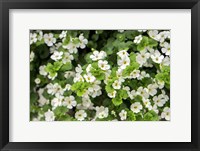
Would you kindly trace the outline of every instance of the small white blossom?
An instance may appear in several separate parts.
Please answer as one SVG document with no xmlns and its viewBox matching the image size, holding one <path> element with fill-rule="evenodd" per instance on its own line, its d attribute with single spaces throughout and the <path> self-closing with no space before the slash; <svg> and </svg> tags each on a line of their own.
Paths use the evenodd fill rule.
<svg viewBox="0 0 200 151">
<path fill-rule="evenodd" d="M 81 74 L 76 74 L 76 75 L 73 80 L 75 82 L 84 82 L 84 79 Z"/>
<path fill-rule="evenodd" d="M 147 88 L 139 87 L 137 90 L 137 94 L 147 99 L 149 98 L 148 88 L 147 90 Z"/>
<path fill-rule="evenodd" d="M 38 78 L 36 78 L 35 81 L 36 84 L 40 84 L 41 80 Z"/>
<path fill-rule="evenodd" d="M 53 107 L 54 110 L 55 108 L 62 105 L 63 96 L 58 96 L 60 97 L 56 97 L 51 100 L 51 104 Z"/>
<path fill-rule="evenodd" d="M 162 56 L 161 54 L 157 49 L 153 55 L 151 55 L 152 60 L 156 63 L 161 63 L 164 58 L 163 54 Z"/>
<path fill-rule="evenodd" d="M 81 74 L 83 72 L 82 68 L 80 64 L 78 64 L 78 65 L 75 69 L 75 71 L 79 74 Z"/>
<path fill-rule="evenodd" d="M 163 112 L 161 114 L 161 118 L 165 118 L 165 120 L 169 121 L 170 119 L 170 108 L 169 107 L 165 107 L 163 110 Z"/>
<path fill-rule="evenodd" d="M 153 99 L 154 102 L 157 106 L 162 107 L 166 102 L 166 100 L 160 95 L 158 96 L 154 96 Z"/>
<path fill-rule="evenodd" d="M 72 56 L 70 53 L 66 52 L 65 51 L 64 56 L 62 60 L 63 64 L 67 64 L 65 63 L 70 62 L 73 60 L 74 60 L 73 54 Z"/>
<path fill-rule="evenodd" d="M 30 44 L 36 43 L 37 41 L 37 34 L 35 33 L 30 33 Z"/>
<path fill-rule="evenodd" d="M 117 61 L 117 62 L 121 69 L 125 69 L 129 64 L 130 66 L 130 61 L 129 57 L 125 57 L 127 56 L 123 57 Z"/>
<path fill-rule="evenodd" d="M 153 96 L 157 93 L 157 85 L 155 84 L 149 84 L 147 88 L 150 95 Z"/>
<path fill-rule="evenodd" d="M 141 109 L 142 111 L 143 108 L 140 102 L 136 102 L 134 103 L 130 106 L 130 109 L 135 113 L 139 113 Z"/>
<path fill-rule="evenodd" d="M 80 42 L 80 48 L 83 49 L 85 48 L 88 42 L 88 40 L 82 35 L 84 34 L 80 34 L 79 38 Z"/>
<path fill-rule="evenodd" d="M 113 88 L 116 89 L 120 89 L 121 87 L 121 82 L 118 81 L 120 80 L 115 80 L 113 84 L 112 85 Z"/>
<path fill-rule="evenodd" d="M 106 61 L 100 60 L 98 62 L 99 69 L 100 68 L 103 70 L 109 70 L 110 69 L 110 65 L 108 65 L 108 61 L 104 60 Z"/>
<path fill-rule="evenodd" d="M 128 54 L 127 50 L 122 50 L 118 52 L 117 51 L 117 55 L 122 58 L 123 57 L 128 57 L 129 56 L 129 52 Z"/>
<path fill-rule="evenodd" d="M 90 58 L 94 61 L 100 60 L 105 58 L 107 55 L 105 51 L 100 51 L 100 52 L 95 50 L 95 52 L 94 50 L 92 55 L 90 55 Z"/>
<path fill-rule="evenodd" d="M 102 106 L 98 107 L 97 105 L 96 110 L 96 117 L 100 118 L 100 119 L 108 117 L 108 111 L 109 111 L 107 107 Z"/>
<path fill-rule="evenodd" d="M 161 49 L 162 52 L 165 53 L 165 55 L 170 55 L 170 44 L 166 42 L 165 41 L 163 45 L 165 46 Z"/>
<path fill-rule="evenodd" d="M 55 61 L 57 61 L 61 59 L 62 59 L 63 52 L 61 51 L 62 52 L 56 51 L 52 54 L 54 55 L 51 55 L 51 59 Z"/>
<path fill-rule="evenodd" d="M 86 81 L 91 83 L 95 81 L 97 79 L 90 73 L 86 74 L 85 73 L 84 77 Z"/>
<path fill-rule="evenodd" d="M 59 36 L 60 39 L 62 39 L 66 37 L 67 33 L 67 31 L 62 31 L 60 35 Z"/>
<path fill-rule="evenodd" d="M 34 59 L 35 55 L 33 51 L 31 51 L 30 56 L 30 61 L 31 63 Z"/>
<path fill-rule="evenodd" d="M 141 52 L 137 54 L 136 59 L 136 60 L 140 65 L 141 66 L 147 62 L 147 60 L 150 56 L 150 54 L 148 53 L 144 50 L 142 51 Z"/>
<path fill-rule="evenodd" d="M 132 78 L 136 78 L 140 76 L 140 70 L 133 70 L 130 74 L 131 79 Z"/>
<path fill-rule="evenodd" d="M 46 66 L 44 65 L 42 66 L 40 66 L 39 69 L 39 73 L 44 76 L 48 75 L 47 74 L 47 72 L 45 70 Z"/>
<path fill-rule="evenodd" d="M 127 111 L 123 110 L 122 110 L 121 111 L 119 114 L 121 120 L 126 120 L 127 116 Z"/>
<path fill-rule="evenodd" d="M 68 109 L 71 109 L 76 106 L 77 103 L 74 97 L 75 96 L 70 95 L 72 96 L 66 97 L 65 97 L 63 102 L 63 106 L 67 106 Z"/>
<path fill-rule="evenodd" d="M 47 34 L 45 34 L 44 37 L 44 41 L 47 45 L 48 46 L 53 46 L 54 43 L 56 43 L 56 38 L 53 37 L 55 36 L 51 33 Z"/>
<path fill-rule="evenodd" d="M 87 113 L 83 110 L 80 110 L 75 113 L 75 117 L 78 121 L 82 121 L 87 117 Z"/>
<path fill-rule="evenodd" d="M 140 43 L 142 39 L 142 35 L 138 35 L 140 36 L 136 36 L 134 40 L 134 43 L 139 44 Z"/>
<path fill-rule="evenodd" d="M 115 98 L 117 92 L 114 90 L 113 92 L 109 93 L 108 94 L 109 97 L 111 98 Z"/>
<path fill-rule="evenodd" d="M 45 121 L 51 122 L 55 120 L 54 112 L 53 112 L 50 110 L 48 110 L 48 111 L 44 113 L 45 119 Z"/>
</svg>

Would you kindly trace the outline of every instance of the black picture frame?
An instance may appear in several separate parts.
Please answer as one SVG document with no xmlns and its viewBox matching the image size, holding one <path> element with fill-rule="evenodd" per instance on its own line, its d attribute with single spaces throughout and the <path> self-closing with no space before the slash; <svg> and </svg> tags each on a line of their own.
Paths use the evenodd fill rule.
<svg viewBox="0 0 200 151">
<path fill-rule="evenodd" d="M 20 0 L 0 0 L 0 70 L 0 147 L 2 151 L 24 151 L 28 150 L 31 151 L 35 150 L 39 151 L 50 150 L 75 150 L 92 150 L 96 151 L 101 150 L 118 150 L 151 151 L 157 150 L 166 151 L 200 151 L 200 101 L 199 103 L 200 93 L 198 93 L 200 85 L 199 75 L 200 75 L 200 28 L 200 4 L 199 0 L 94 0 L 96 1 L 88 0 Z M 191 135 L 192 137 L 191 142 L 164 142 L 160 143 L 156 142 L 140 142 L 135 143 L 125 142 L 121 143 L 111 142 L 93 143 L 89 142 L 85 143 L 81 142 L 74 142 L 72 143 L 68 142 L 64 143 L 58 142 L 51 143 L 43 142 L 42 143 L 36 142 L 32 143 L 28 142 L 9 142 L 9 9 L 191 9 L 191 49 L 192 53 L 191 72 L 191 96 L 192 104 L 191 113 L 192 117 L 191 128 L 192 126 Z"/>
</svg>

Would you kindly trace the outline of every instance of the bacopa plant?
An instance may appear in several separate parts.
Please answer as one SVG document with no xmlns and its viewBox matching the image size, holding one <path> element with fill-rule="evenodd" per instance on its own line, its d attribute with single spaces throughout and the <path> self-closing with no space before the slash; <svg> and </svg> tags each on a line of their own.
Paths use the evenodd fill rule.
<svg viewBox="0 0 200 151">
<path fill-rule="evenodd" d="M 170 120 L 170 30 L 30 30 L 30 120 L 33 121 L 163 121 Z"/>
</svg>

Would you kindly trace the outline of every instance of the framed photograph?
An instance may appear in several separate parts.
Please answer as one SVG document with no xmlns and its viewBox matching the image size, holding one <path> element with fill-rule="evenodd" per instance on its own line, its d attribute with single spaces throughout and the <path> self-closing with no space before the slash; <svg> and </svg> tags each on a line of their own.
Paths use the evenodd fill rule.
<svg viewBox="0 0 200 151">
<path fill-rule="evenodd" d="M 176 151 L 188 150 L 200 151 L 200 111 L 199 98 L 198 94 L 199 86 L 199 54 L 200 48 L 199 43 L 200 29 L 200 0 L 159 0 L 148 1 L 144 0 L 113 0 L 103 1 L 77 0 L 73 1 L 67 0 L 0 0 L 0 34 L 0 61 L 0 98 L 0 124 L 1 134 L 0 146 L 2 151 L 13 150 L 126 150 L 137 150 L 146 151 L 151 150 Z"/>
</svg>

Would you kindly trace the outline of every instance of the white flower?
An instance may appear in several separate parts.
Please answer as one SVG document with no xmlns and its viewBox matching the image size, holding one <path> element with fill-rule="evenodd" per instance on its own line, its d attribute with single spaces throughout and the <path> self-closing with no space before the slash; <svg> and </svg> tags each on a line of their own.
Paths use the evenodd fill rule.
<svg viewBox="0 0 200 151">
<path fill-rule="evenodd" d="M 82 68 L 80 64 L 78 64 L 78 65 L 75 69 L 75 71 L 79 74 L 81 74 L 83 72 Z"/>
<path fill-rule="evenodd" d="M 53 112 L 50 110 L 48 110 L 48 111 L 44 113 L 45 119 L 45 121 L 51 122 L 55 120 L 54 112 Z"/>
<path fill-rule="evenodd" d="M 159 41 L 159 39 L 160 39 L 158 34 L 158 30 L 151 30 L 147 32 L 150 37 L 155 40 Z"/>
<path fill-rule="evenodd" d="M 62 50 L 61 52 L 57 51 L 56 50 L 53 54 L 52 56 L 51 54 L 51 59 L 55 61 L 57 61 L 61 59 L 63 54 Z"/>
<path fill-rule="evenodd" d="M 143 98 L 143 102 L 145 107 L 149 109 L 151 106 L 152 108 L 150 100 L 148 99 Z"/>
<path fill-rule="evenodd" d="M 107 55 L 105 51 L 100 51 L 100 52 L 95 50 L 95 52 L 94 50 L 92 55 L 90 55 L 90 58 L 94 61 L 100 60 L 105 58 Z"/>
<path fill-rule="evenodd" d="M 31 51 L 30 56 L 30 61 L 31 63 L 34 59 L 35 55 L 33 51 Z"/>
<path fill-rule="evenodd" d="M 170 108 L 169 107 L 165 107 L 163 110 L 163 112 L 161 114 L 161 118 L 166 118 L 164 119 L 169 121 L 170 119 Z"/>
<path fill-rule="evenodd" d="M 75 72 L 71 71 L 66 71 L 64 75 L 65 78 L 67 79 L 71 77 L 74 77 L 75 76 Z"/>
<path fill-rule="evenodd" d="M 91 83 L 95 81 L 97 79 L 90 73 L 89 73 L 86 75 L 85 73 L 84 77 L 86 81 Z"/>
<path fill-rule="evenodd" d="M 86 72 L 89 73 L 91 69 L 92 65 L 91 67 L 91 64 L 89 64 L 86 69 Z"/>
<path fill-rule="evenodd" d="M 108 94 L 109 97 L 111 98 L 115 98 L 117 92 L 114 90 L 113 92 L 109 93 Z"/>
<path fill-rule="evenodd" d="M 38 34 L 39 32 L 38 39 L 40 42 L 43 38 L 43 33 L 40 29 L 38 32 L 37 30 Z"/>
<path fill-rule="evenodd" d="M 163 95 L 158 95 L 160 96 L 154 96 L 153 99 L 154 102 L 157 106 L 162 107 L 166 102 L 166 100 L 161 96 Z"/>
<path fill-rule="evenodd" d="M 104 60 L 106 61 L 99 60 L 98 63 L 99 68 L 101 68 L 103 70 L 109 70 L 110 69 L 110 65 L 108 65 L 108 61 Z"/>
<path fill-rule="evenodd" d="M 100 119 L 108 117 L 108 111 L 109 111 L 107 107 L 102 106 L 98 107 L 97 105 L 96 110 L 96 117 L 98 117 Z"/>
<path fill-rule="evenodd" d="M 55 52 L 55 51 L 59 51 L 58 50 L 62 45 L 62 43 L 60 42 L 58 43 L 57 43 L 51 47 L 50 48 L 50 52 L 51 54 Z"/>
<path fill-rule="evenodd" d="M 59 36 L 60 39 L 62 39 L 66 37 L 67 31 L 62 31 L 60 35 Z"/>
<path fill-rule="evenodd" d="M 77 73 L 73 80 L 75 82 L 84 82 L 84 79 L 81 74 L 78 73 L 78 75 Z"/>
<path fill-rule="evenodd" d="M 37 34 L 35 33 L 30 33 L 30 44 L 36 43 L 37 41 Z"/>
<path fill-rule="evenodd" d="M 38 78 L 36 78 L 35 81 L 36 84 L 40 84 L 41 80 Z"/>
<path fill-rule="evenodd" d="M 121 82 L 119 80 L 115 80 L 113 84 L 112 85 L 113 88 L 116 89 L 120 89 L 121 87 Z"/>
<path fill-rule="evenodd" d="M 72 96 L 66 97 L 65 97 L 63 102 L 63 106 L 67 106 L 68 109 L 71 109 L 76 106 L 77 103 L 74 97 L 75 96 L 70 95 Z"/>
<path fill-rule="evenodd" d="M 127 51 L 128 50 L 122 50 L 118 52 L 117 51 L 117 55 L 120 57 L 128 57 L 129 55 Z"/>
<path fill-rule="evenodd" d="M 56 97 L 51 100 L 51 104 L 53 107 L 54 110 L 55 108 L 62 105 L 63 96 L 59 96 L 61 97 Z"/>
<path fill-rule="evenodd" d="M 80 110 L 75 113 L 75 117 L 78 121 L 82 121 L 87 117 L 87 113 L 83 110 Z"/>
<path fill-rule="evenodd" d="M 51 33 L 47 34 L 45 34 L 44 37 L 44 41 L 47 45 L 48 46 L 53 46 L 54 43 L 56 43 L 56 38 L 53 37 L 55 36 Z"/>
<path fill-rule="evenodd" d="M 142 39 L 142 35 L 138 35 L 140 36 L 136 36 L 133 42 L 137 44 L 139 44 L 140 43 Z"/>
<path fill-rule="evenodd" d="M 157 93 L 157 88 L 158 88 L 156 84 L 149 84 L 147 88 L 150 95 L 153 96 Z"/>
<path fill-rule="evenodd" d="M 159 89 L 162 89 L 164 87 L 165 83 L 164 81 L 157 81 L 157 82 Z"/>
<path fill-rule="evenodd" d="M 87 108 L 85 109 L 90 108 L 94 105 L 93 104 L 90 99 L 87 99 L 83 98 L 82 101 L 82 105 L 85 107 Z"/>
<path fill-rule="evenodd" d="M 132 78 L 136 78 L 140 76 L 140 70 L 133 70 L 130 74 L 131 79 Z"/>
<path fill-rule="evenodd" d="M 163 60 L 161 64 L 165 66 L 169 66 L 170 64 L 170 59 L 167 55 Z"/>
<path fill-rule="evenodd" d="M 161 49 L 162 52 L 166 54 L 164 55 L 170 55 L 170 44 L 166 42 L 164 42 L 163 46 L 164 44 L 164 48 Z"/>
<path fill-rule="evenodd" d="M 66 87 L 65 85 L 64 91 L 68 90 L 68 92 L 71 88 L 71 85 L 70 84 L 66 84 Z"/>
<path fill-rule="evenodd" d="M 147 90 L 147 88 L 139 87 L 137 90 L 137 94 L 147 99 L 149 98 L 148 88 Z"/>
<path fill-rule="evenodd" d="M 83 34 L 80 34 L 79 38 L 80 42 L 80 48 L 83 49 L 85 48 L 88 42 L 89 41 L 85 38 L 84 38 Z"/>
<path fill-rule="evenodd" d="M 134 90 L 130 91 L 132 92 L 128 92 L 128 94 L 131 100 L 132 100 L 137 96 L 137 92 Z"/>
<path fill-rule="evenodd" d="M 140 102 L 137 102 L 133 103 L 130 107 L 130 109 L 135 113 L 139 113 L 140 111 L 140 109 L 141 111 L 143 107 Z"/>
<path fill-rule="evenodd" d="M 163 54 L 162 56 L 161 54 L 157 49 L 153 55 L 151 55 L 152 60 L 156 63 L 161 63 L 164 58 Z"/>
<path fill-rule="evenodd" d="M 54 84 L 50 83 L 46 86 L 47 90 L 47 93 L 50 94 L 54 95 L 59 96 L 63 95 L 64 91 L 61 86 L 57 83 Z"/>
<path fill-rule="evenodd" d="M 74 60 L 73 54 L 72 56 L 70 53 L 66 52 L 65 51 L 64 56 L 62 60 L 63 64 L 66 64 L 67 62 L 71 62 L 71 60 Z"/>
<path fill-rule="evenodd" d="M 79 46 L 79 44 L 76 44 L 71 41 L 71 42 L 68 43 L 70 44 L 64 45 L 63 46 L 64 49 L 68 49 L 70 53 L 75 53 L 75 55 L 78 51 L 78 49 L 77 49 Z"/>
<path fill-rule="evenodd" d="M 57 76 L 59 74 L 56 73 L 52 75 L 50 73 L 48 76 L 49 79 L 54 80 Z"/>
<path fill-rule="evenodd" d="M 121 111 L 119 114 L 121 120 L 126 120 L 127 116 L 127 111 L 123 110 L 122 110 Z"/>
<path fill-rule="evenodd" d="M 150 54 L 145 51 L 147 50 L 145 50 L 141 51 L 141 52 L 137 54 L 136 59 L 136 60 L 140 65 L 141 66 L 147 62 L 147 60 L 150 56 Z"/>
<path fill-rule="evenodd" d="M 165 41 L 165 40 L 169 35 L 169 33 L 165 31 L 162 31 L 164 32 L 160 32 L 158 35 L 158 38 L 157 38 L 161 43 Z"/>
<path fill-rule="evenodd" d="M 125 57 L 127 56 L 123 57 L 117 61 L 117 62 L 121 69 L 125 69 L 129 64 L 130 66 L 130 61 L 129 57 Z"/>
<path fill-rule="evenodd" d="M 39 71 L 40 75 L 46 76 L 47 74 L 47 72 L 45 70 L 46 66 L 44 65 L 43 65 L 39 67 Z"/>
</svg>

